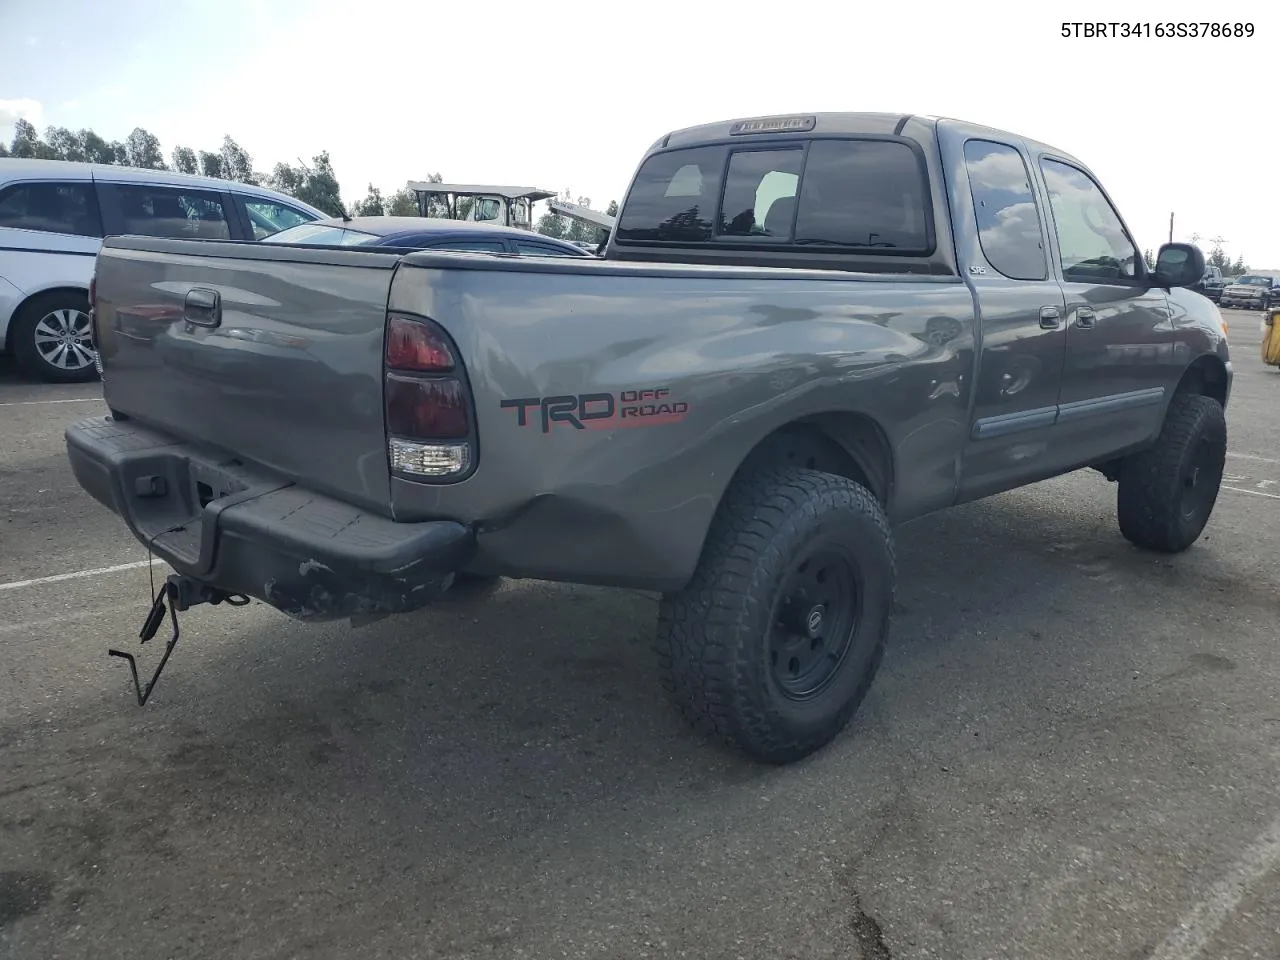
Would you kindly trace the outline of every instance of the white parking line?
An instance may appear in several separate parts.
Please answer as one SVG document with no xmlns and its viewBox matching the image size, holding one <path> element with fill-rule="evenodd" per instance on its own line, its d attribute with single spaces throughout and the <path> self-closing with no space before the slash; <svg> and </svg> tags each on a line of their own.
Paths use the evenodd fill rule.
<svg viewBox="0 0 1280 960">
<path fill-rule="evenodd" d="M 1267 493 L 1260 491 L 1236 487 L 1223 483 L 1222 488 L 1230 491 L 1274 499 L 1280 500 L 1280 495 Z"/>
<path fill-rule="evenodd" d="M 61 624 L 89 619 L 97 619 L 107 616 L 138 610 L 141 604 L 145 604 L 145 597 L 140 603 L 123 604 L 102 608 L 95 608 L 39 619 L 0 624 L 0 637 L 31 631 L 36 631 Z"/>
<path fill-rule="evenodd" d="M 84 398 L 62 399 L 30 401 L 10 401 L 0 402 L 0 407 L 26 405 L 58 404 L 71 403 L 96 402 L 102 402 L 102 398 L 96 397 L 94 398 Z"/>
<path fill-rule="evenodd" d="M 158 558 L 153 558 L 148 560 L 116 565 L 108 567 L 85 570 L 44 577 L 4 583 L 0 583 L 0 592 L 68 580 L 102 575 L 134 569 L 146 568 L 151 565 L 164 563 Z"/>
<path fill-rule="evenodd" d="M 1150 960 L 1192 960 L 1200 955 L 1213 936 L 1249 892 L 1250 888 L 1280 864 L 1280 820 L 1277 820 L 1250 846 L 1227 874 L 1209 888 L 1208 895 L 1189 913 L 1182 918 L 1178 925 L 1150 956 Z"/>
<path fill-rule="evenodd" d="M 1230 457 L 1261 462 L 1271 464 L 1280 464 L 1280 459 L 1276 459 L 1255 455 L 1231 452 L 1225 454 Z"/>
</svg>

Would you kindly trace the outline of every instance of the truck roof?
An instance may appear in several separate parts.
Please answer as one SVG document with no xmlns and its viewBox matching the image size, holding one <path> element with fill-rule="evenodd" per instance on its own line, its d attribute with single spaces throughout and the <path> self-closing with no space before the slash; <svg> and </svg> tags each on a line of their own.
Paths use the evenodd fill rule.
<svg viewBox="0 0 1280 960">
<path fill-rule="evenodd" d="M 976 130 L 988 132 L 998 140 L 1016 139 L 1039 151 L 1051 153 L 1080 165 L 1079 160 L 1061 149 L 1019 134 L 957 118 L 923 114 L 879 112 L 810 112 L 739 118 L 711 122 L 672 131 L 657 140 L 648 152 L 680 146 L 690 146 L 700 143 L 743 138 L 758 142 L 762 139 L 788 136 L 900 135 L 911 125 L 923 125 L 931 131 L 940 120 L 962 123 Z"/>
</svg>

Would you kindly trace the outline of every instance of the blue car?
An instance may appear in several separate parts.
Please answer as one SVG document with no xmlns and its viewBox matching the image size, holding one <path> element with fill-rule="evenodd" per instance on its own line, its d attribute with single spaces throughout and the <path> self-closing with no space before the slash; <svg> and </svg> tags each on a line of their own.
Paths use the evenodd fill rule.
<svg viewBox="0 0 1280 960">
<path fill-rule="evenodd" d="M 591 253 L 573 243 L 510 227 L 459 220 L 416 217 L 368 216 L 349 218 L 326 218 L 294 226 L 266 238 L 262 242 L 334 246 L 382 246 L 402 248 L 485 252 L 526 256 L 589 257 Z"/>
</svg>

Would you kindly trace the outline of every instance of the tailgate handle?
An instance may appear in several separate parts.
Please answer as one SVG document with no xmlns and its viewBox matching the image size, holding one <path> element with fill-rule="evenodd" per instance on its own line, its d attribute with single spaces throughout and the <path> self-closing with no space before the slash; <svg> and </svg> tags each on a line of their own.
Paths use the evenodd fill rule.
<svg viewBox="0 0 1280 960">
<path fill-rule="evenodd" d="M 219 291 L 208 288 L 194 287 L 186 294 L 184 305 L 184 319 L 190 324 L 211 328 L 219 326 L 221 319 L 221 300 Z"/>
</svg>

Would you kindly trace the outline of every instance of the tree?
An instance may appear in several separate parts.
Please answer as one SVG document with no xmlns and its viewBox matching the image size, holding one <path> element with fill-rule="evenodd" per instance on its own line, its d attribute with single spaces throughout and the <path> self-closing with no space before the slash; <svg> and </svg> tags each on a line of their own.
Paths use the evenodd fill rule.
<svg viewBox="0 0 1280 960">
<path fill-rule="evenodd" d="M 24 119 L 18 119 L 14 125 L 14 136 L 11 142 L 9 150 L 11 156 L 19 158 L 56 159 L 47 144 L 42 141 L 35 127 L 28 121 Z"/>
<path fill-rule="evenodd" d="M 0 157 L 5 157 L 9 156 L 9 151 L 7 146 L 0 141 Z"/>
<path fill-rule="evenodd" d="M 567 239 L 572 229 L 571 222 L 549 210 L 540 217 L 535 226 L 536 232 L 546 236 L 561 239 Z M 564 189 L 561 199 L 568 201 L 571 197 L 570 190 Z"/>
<path fill-rule="evenodd" d="M 1248 272 L 1248 268 L 1242 256 L 1238 256 L 1231 266 L 1230 274 L 1234 276 L 1239 276 Z"/>
<path fill-rule="evenodd" d="M 392 216 L 419 216 L 416 194 L 406 187 L 395 192 L 385 204 L 386 214 Z"/>
<path fill-rule="evenodd" d="M 173 169 L 181 173 L 194 175 L 200 171 L 196 154 L 192 148 L 183 146 L 176 146 L 172 154 Z"/>
<path fill-rule="evenodd" d="M 564 238 L 571 241 L 595 243 L 599 243 L 599 228 L 585 222 L 577 220 L 571 220 Z M 590 208 L 590 199 L 585 197 L 579 197 L 576 202 L 581 207 Z"/>
<path fill-rule="evenodd" d="M 369 183 L 367 196 L 355 205 L 353 212 L 355 216 L 380 216 L 385 215 L 384 202 L 380 190 Z"/>
<path fill-rule="evenodd" d="M 199 160 L 200 174 L 206 177 L 225 179 L 223 168 L 223 162 L 221 154 L 203 150 L 199 152 Z"/>
<path fill-rule="evenodd" d="M 228 135 L 224 137 L 220 153 L 222 176 L 227 179 L 238 182 L 250 184 L 257 184 L 257 177 L 253 170 L 252 160 L 246 151 Z"/>
<path fill-rule="evenodd" d="M 158 137 L 141 127 L 136 127 L 126 139 L 125 144 L 128 165 L 148 169 L 167 169 Z"/>
<path fill-rule="evenodd" d="M 606 210 L 607 216 L 616 217 L 620 206 L 616 200 L 611 200 Z"/>
<path fill-rule="evenodd" d="M 342 216 L 346 212 L 341 200 L 340 186 L 333 170 L 328 152 L 323 151 L 312 158 L 312 168 L 304 168 L 303 182 L 293 195 L 332 216 Z"/>
<path fill-rule="evenodd" d="M 87 161 L 82 137 L 66 128 L 50 126 L 46 131 L 46 143 L 55 158 L 70 161 Z"/>
<path fill-rule="evenodd" d="M 1147 269 L 1151 271 L 1154 271 L 1156 264 L 1154 255 L 1151 249 L 1150 248 L 1143 250 L 1143 256 Z"/>
<path fill-rule="evenodd" d="M 554 238 L 563 238 L 565 234 L 565 223 L 563 218 L 548 210 L 538 219 L 535 229 L 537 233 Z"/>
</svg>

